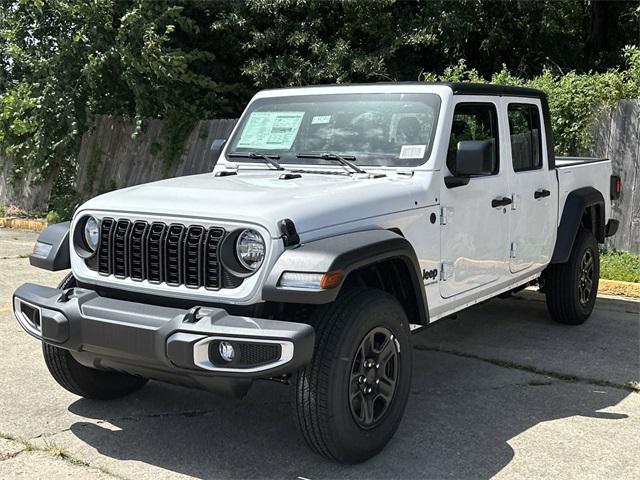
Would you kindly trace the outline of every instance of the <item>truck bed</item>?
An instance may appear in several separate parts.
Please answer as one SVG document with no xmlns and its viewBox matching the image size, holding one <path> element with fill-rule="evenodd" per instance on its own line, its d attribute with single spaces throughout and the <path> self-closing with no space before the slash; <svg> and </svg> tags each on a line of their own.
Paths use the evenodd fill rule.
<svg viewBox="0 0 640 480">
<path fill-rule="evenodd" d="M 609 159 L 606 158 L 590 157 L 564 156 L 560 157 L 556 157 L 556 161 L 555 163 L 557 168 L 562 168 L 570 166 L 580 165 L 585 164 L 603 162 L 609 162 Z"/>
<path fill-rule="evenodd" d="M 569 193 L 575 190 L 585 187 L 592 187 L 601 192 L 604 196 L 610 194 L 610 186 L 612 170 L 611 160 L 605 158 L 585 157 L 556 157 L 556 172 L 558 180 L 559 190 L 559 212 L 563 212 L 566 199 Z M 605 224 L 609 219 L 611 214 L 610 209 L 610 202 L 605 201 Z M 561 213 L 558 217 L 558 225 L 561 219 Z"/>
</svg>

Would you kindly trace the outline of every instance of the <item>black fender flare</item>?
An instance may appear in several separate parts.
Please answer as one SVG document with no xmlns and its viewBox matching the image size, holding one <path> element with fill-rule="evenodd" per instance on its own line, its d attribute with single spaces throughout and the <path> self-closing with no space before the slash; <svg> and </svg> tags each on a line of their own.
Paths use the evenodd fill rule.
<svg viewBox="0 0 640 480">
<path fill-rule="evenodd" d="M 408 240 L 392 231 L 380 229 L 348 233 L 313 241 L 292 249 L 287 249 L 278 259 L 267 276 L 262 291 L 262 300 L 269 301 L 291 303 L 323 304 L 334 302 L 350 273 L 367 266 L 393 259 L 401 260 L 411 274 L 411 284 L 414 290 L 420 323 L 427 324 L 429 316 L 427 302 L 420 265 L 412 245 Z M 323 273 L 337 271 L 345 272 L 339 287 L 323 290 L 313 290 L 282 288 L 278 286 L 279 279 L 284 271 Z"/>
<path fill-rule="evenodd" d="M 48 226 L 39 234 L 36 245 L 42 248 L 34 249 L 33 253 L 29 255 L 30 264 L 35 267 L 53 271 L 65 270 L 71 267 L 70 263 L 69 238 L 70 222 L 63 222 Z"/>
<path fill-rule="evenodd" d="M 552 256 L 551 263 L 564 263 L 568 260 L 585 211 L 595 206 L 598 213 L 597 218 L 593 218 L 593 232 L 596 238 L 599 243 L 604 243 L 605 233 L 605 220 L 604 199 L 601 192 L 592 187 L 585 187 L 572 191 L 567 197 L 562 214 L 560 223 L 558 227 L 555 248 Z"/>
</svg>

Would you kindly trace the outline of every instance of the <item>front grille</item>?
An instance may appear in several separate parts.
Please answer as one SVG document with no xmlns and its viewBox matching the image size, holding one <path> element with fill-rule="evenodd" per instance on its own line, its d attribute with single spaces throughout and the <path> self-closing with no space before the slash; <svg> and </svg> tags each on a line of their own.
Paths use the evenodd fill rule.
<svg viewBox="0 0 640 480">
<path fill-rule="evenodd" d="M 222 277 L 218 251 L 226 230 L 219 227 L 206 228 L 198 225 L 187 226 L 174 223 L 168 225 L 161 222 L 132 221 L 124 219 L 116 220 L 105 217 L 100 224 L 100 243 L 94 268 L 102 275 L 113 275 L 117 278 L 129 278 L 139 281 L 145 280 L 157 284 L 164 283 L 171 286 L 183 285 L 192 288 L 220 289 Z"/>
</svg>

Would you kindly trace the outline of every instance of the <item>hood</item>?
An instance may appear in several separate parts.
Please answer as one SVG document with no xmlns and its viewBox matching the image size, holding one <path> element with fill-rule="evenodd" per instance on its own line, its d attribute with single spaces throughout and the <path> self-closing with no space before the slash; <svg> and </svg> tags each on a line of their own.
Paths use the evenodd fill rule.
<svg viewBox="0 0 640 480">
<path fill-rule="evenodd" d="M 173 178 L 114 191 L 94 198 L 83 205 L 80 211 L 89 209 L 116 213 L 151 214 L 259 224 L 268 229 L 274 238 L 280 235 L 277 226 L 278 221 L 287 218 L 293 220 L 300 234 L 340 224 L 416 208 L 417 203 L 421 205 L 424 192 L 410 176 L 392 174 L 386 177 L 375 178 L 353 175 L 302 174 L 301 178 L 279 179 L 281 172 L 266 171 L 262 172 L 241 172 L 237 175 L 216 177 L 211 173 Z"/>
</svg>

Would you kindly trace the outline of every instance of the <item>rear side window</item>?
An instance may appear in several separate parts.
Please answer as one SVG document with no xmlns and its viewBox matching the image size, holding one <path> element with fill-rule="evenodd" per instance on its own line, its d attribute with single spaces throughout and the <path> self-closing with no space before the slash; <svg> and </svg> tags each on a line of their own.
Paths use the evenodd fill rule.
<svg viewBox="0 0 640 480">
<path fill-rule="evenodd" d="M 510 132 L 510 138 L 513 167 L 516 172 L 538 169 L 542 167 L 540 114 L 537 106 L 529 104 L 510 104 L 508 107 L 508 116 Z"/>
<path fill-rule="evenodd" d="M 498 153 L 498 130 L 497 111 L 495 105 L 491 103 L 461 103 L 456 105 L 453 118 L 452 127 L 447 158 L 447 166 L 451 173 L 455 175 L 455 161 L 458 142 L 474 140 L 478 141 L 485 140 L 491 140 L 493 145 L 493 152 L 495 168 L 493 174 L 497 173 L 499 168 Z"/>
</svg>

